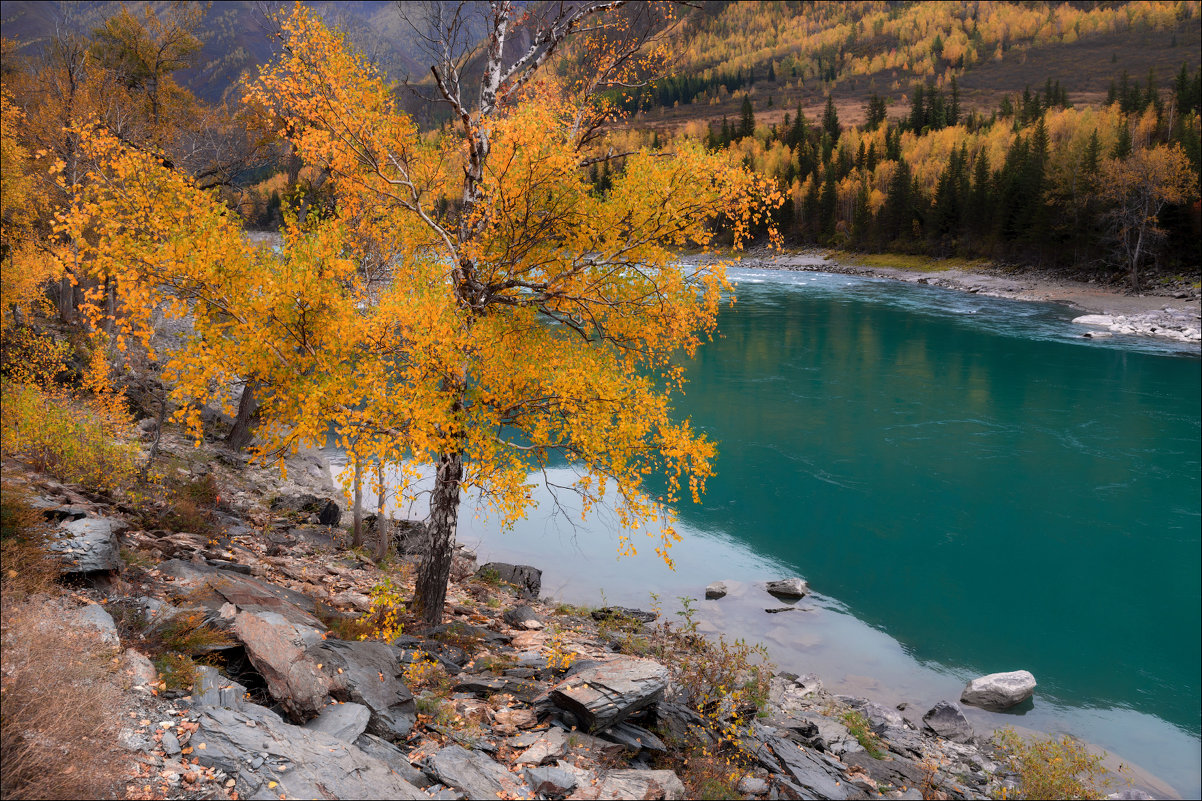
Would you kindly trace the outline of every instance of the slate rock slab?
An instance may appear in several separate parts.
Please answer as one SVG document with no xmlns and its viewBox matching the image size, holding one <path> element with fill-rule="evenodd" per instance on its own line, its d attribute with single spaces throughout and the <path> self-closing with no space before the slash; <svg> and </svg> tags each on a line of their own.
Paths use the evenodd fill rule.
<svg viewBox="0 0 1202 801">
<path fill-rule="evenodd" d="M 621 722 L 631 714 L 656 702 L 662 697 L 668 681 L 668 669 L 653 660 L 626 657 L 585 668 L 555 687 L 550 693 L 550 698 L 555 705 L 574 714 L 584 731 L 595 732 Z"/>
<path fill-rule="evenodd" d="M 530 565 L 515 565 L 507 563 L 491 562 L 478 567 L 475 575 L 486 579 L 495 577 L 518 588 L 522 595 L 529 598 L 537 598 L 541 591 L 541 570 Z"/>
<path fill-rule="evenodd" d="M 366 728 L 367 732 L 388 740 L 404 738 L 412 729 L 416 719 L 416 701 L 403 681 L 405 663 L 402 650 L 381 642 L 352 642 L 328 639 L 309 649 L 308 657 L 319 664 L 328 681 L 330 695 L 341 701 L 348 701 L 365 706 L 370 712 L 370 719 Z"/>
<path fill-rule="evenodd" d="M 420 788 L 426 788 L 432 785 L 432 780 L 423 772 L 411 764 L 407 756 L 394 744 L 376 736 L 366 733 L 361 735 L 356 739 L 354 744 L 368 755 L 379 759 L 412 784 Z"/>
<path fill-rule="evenodd" d="M 363 733 L 367 727 L 371 714 L 366 706 L 355 703 L 333 703 L 324 707 L 316 717 L 304 724 L 305 729 L 324 732 L 351 744 Z"/>
<path fill-rule="evenodd" d="M 683 784 L 672 770 L 642 770 L 626 769 L 605 771 L 599 778 L 596 784 L 573 793 L 570 798 L 585 801 L 608 801 L 618 799 L 644 799 L 650 801 L 680 799 L 688 797 Z"/>
<path fill-rule="evenodd" d="M 81 574 L 121 570 L 124 561 L 120 557 L 116 534 L 128 528 L 128 523 L 119 519 L 99 517 L 86 517 L 61 523 L 59 527 L 60 536 L 48 544 L 48 549 L 59 554 L 61 559 L 61 571 L 65 574 Z"/>
<path fill-rule="evenodd" d="M 434 753 L 429 759 L 428 769 L 438 780 L 449 786 L 462 791 L 470 799 L 494 799 L 500 797 L 528 797 L 532 793 L 526 782 L 483 753 L 466 749 L 458 745 L 449 745 Z"/>
<path fill-rule="evenodd" d="M 272 711 L 257 705 L 246 703 L 238 710 L 209 706 L 198 707 L 198 729 L 191 738 L 192 753 L 204 766 L 219 768 L 238 778 L 238 790 L 243 798 L 340 798 L 377 799 L 425 799 L 426 795 L 383 762 L 354 746 L 327 733 L 289 724 Z M 250 767 L 260 759 L 258 768 Z"/>
<path fill-rule="evenodd" d="M 661 739 L 652 732 L 642 727 L 624 722 L 611 726 L 603 732 L 601 736 L 623 746 L 636 753 L 643 750 L 665 753 L 668 749 Z"/>
<path fill-rule="evenodd" d="M 1015 706 L 1031 697 L 1037 685 L 1035 678 L 1028 670 L 1013 671 L 991 674 L 971 680 L 961 694 L 960 702 L 990 710 L 999 711 Z"/>
<path fill-rule="evenodd" d="M 579 784 L 576 776 L 568 770 L 552 766 L 526 768 L 525 778 L 536 794 L 544 796 L 561 797 L 572 791 Z"/>
<path fill-rule="evenodd" d="M 802 788 L 814 797 L 839 801 L 852 797 L 852 790 L 843 779 L 839 764 L 834 762 L 815 751 L 806 750 L 789 740 L 782 738 L 771 738 L 768 743 L 788 775 Z"/>
<path fill-rule="evenodd" d="M 323 631 L 325 626 L 315 617 L 315 601 L 302 593 L 247 575 L 202 564 L 173 559 L 161 563 L 158 569 L 165 575 L 170 576 L 180 584 L 194 591 L 193 596 L 196 602 L 215 612 L 227 603 L 233 604 L 238 610 L 250 612 L 275 612 L 297 625 Z"/>
<path fill-rule="evenodd" d="M 777 597 L 787 599 L 799 599 L 810 593 L 810 589 L 806 581 L 795 577 L 787 579 L 767 582 L 766 587 L 767 592 Z"/>
<path fill-rule="evenodd" d="M 295 624 L 277 612 L 251 612 L 239 611 L 235 619 L 232 632 L 244 645 L 250 661 L 266 680 L 270 694 L 277 700 L 290 717 L 299 723 L 318 715 L 330 694 L 331 682 L 318 666 L 318 662 L 306 654 L 307 648 L 321 641 L 321 631 Z"/>
<path fill-rule="evenodd" d="M 937 735 L 954 742 L 967 743 L 973 739 L 974 733 L 970 725 L 958 705 L 945 701 L 940 701 L 922 717 L 926 729 Z"/>
</svg>

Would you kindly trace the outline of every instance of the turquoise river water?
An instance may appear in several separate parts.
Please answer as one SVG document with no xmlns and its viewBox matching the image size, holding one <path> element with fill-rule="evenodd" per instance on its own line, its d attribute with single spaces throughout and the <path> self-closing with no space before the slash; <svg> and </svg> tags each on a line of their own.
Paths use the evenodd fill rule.
<svg viewBox="0 0 1202 801">
<path fill-rule="evenodd" d="M 1067 307 L 988 298 L 924 286 L 830 274 L 735 270 L 738 302 L 720 316 L 720 335 L 699 351 L 678 409 L 719 444 L 717 471 L 701 504 L 681 507 L 675 572 L 658 561 L 649 543 L 633 558 L 616 559 L 614 521 L 602 509 L 582 520 L 569 498 L 536 491 L 541 506 L 511 532 L 501 533 L 487 512 L 464 510 L 459 537 L 485 560 L 523 561 L 544 569 L 544 594 L 572 602 L 647 606 L 656 591 L 670 612 L 678 595 L 702 599 L 706 583 L 726 578 L 733 590 L 724 600 L 697 602 L 704 630 L 763 641 L 780 669 L 816 673 L 829 688 L 892 703 L 908 700 L 914 719 L 941 697 L 956 701 L 966 680 L 985 673 L 1026 668 L 1040 682 L 1033 705 L 1017 715 L 966 710 L 979 732 L 1005 725 L 1078 735 L 1159 776 L 1186 798 L 1200 796 L 1202 549 L 1202 375 L 1198 349 L 1141 339 L 1084 340 Z M 764 592 L 762 581 L 792 575 L 804 576 L 815 591 L 788 614 L 766 614 L 780 603 Z"/>
</svg>

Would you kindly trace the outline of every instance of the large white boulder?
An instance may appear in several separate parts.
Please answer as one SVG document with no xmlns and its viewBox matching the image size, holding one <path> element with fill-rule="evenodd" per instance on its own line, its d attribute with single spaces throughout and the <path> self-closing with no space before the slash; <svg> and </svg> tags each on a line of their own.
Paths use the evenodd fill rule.
<svg viewBox="0 0 1202 801">
<path fill-rule="evenodd" d="M 1031 697 L 1037 685 L 1035 678 L 1029 671 L 1020 670 L 991 674 L 977 678 L 967 684 L 961 696 L 961 702 L 986 709 L 1001 710 L 1014 706 Z"/>
</svg>

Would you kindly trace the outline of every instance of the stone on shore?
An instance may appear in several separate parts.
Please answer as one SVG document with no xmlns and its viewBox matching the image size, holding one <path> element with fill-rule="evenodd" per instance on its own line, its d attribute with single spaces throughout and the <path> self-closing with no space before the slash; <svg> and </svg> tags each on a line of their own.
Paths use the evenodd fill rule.
<svg viewBox="0 0 1202 801">
<path fill-rule="evenodd" d="M 647 659 L 627 657 L 584 668 L 551 690 L 550 697 L 555 705 L 574 714 L 583 730 L 594 732 L 621 722 L 633 713 L 654 703 L 662 697 L 668 681 L 668 669 L 662 665 Z"/>
<path fill-rule="evenodd" d="M 940 701 L 922 717 L 923 721 L 928 730 L 941 737 L 959 743 L 968 743 L 973 739 L 974 733 L 970 725 L 958 705 L 945 701 Z"/>
<path fill-rule="evenodd" d="M 514 628 L 526 630 L 541 630 L 545 624 L 530 606 L 522 605 L 511 609 L 506 610 L 503 614 L 504 621 Z"/>
<path fill-rule="evenodd" d="M 1076 317 L 1072 321 L 1073 324 L 1091 325 L 1103 327 L 1110 327 L 1115 321 L 1113 317 L 1109 315 L 1093 314 L 1088 314 Z"/>
<path fill-rule="evenodd" d="M 533 598 L 538 598 L 541 591 L 541 570 L 528 565 L 516 565 L 505 563 L 491 562 L 479 567 L 476 572 L 476 576 L 486 579 L 497 579 L 517 587 L 524 597 Z"/>
<path fill-rule="evenodd" d="M 777 597 L 787 599 L 800 599 L 809 593 L 810 589 L 806 581 L 795 577 L 787 579 L 775 581 L 771 581 L 766 584 L 766 590 L 771 594 Z"/>
<path fill-rule="evenodd" d="M 707 585 L 705 592 L 705 599 L 719 599 L 728 595 L 728 584 L 724 581 L 717 581 Z"/>
<path fill-rule="evenodd" d="M 998 711 L 1010 708 L 1026 700 L 1032 696 L 1037 684 L 1034 676 L 1025 670 L 990 674 L 974 679 L 967 684 L 961 696 L 961 702 L 985 709 Z"/>
</svg>

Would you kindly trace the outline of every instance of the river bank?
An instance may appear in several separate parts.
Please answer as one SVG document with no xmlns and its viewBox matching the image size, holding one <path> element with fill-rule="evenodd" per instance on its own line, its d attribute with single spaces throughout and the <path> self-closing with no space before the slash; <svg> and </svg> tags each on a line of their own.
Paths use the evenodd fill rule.
<svg viewBox="0 0 1202 801">
<path fill-rule="evenodd" d="M 1202 342 L 1202 304 L 1197 287 L 1177 283 L 1158 290 L 1132 294 L 1112 286 L 1067 279 L 1032 268 L 1025 269 L 932 260 L 919 260 L 910 266 L 902 266 L 914 261 L 913 257 L 843 253 L 816 250 L 793 253 L 751 252 L 738 261 L 739 267 L 810 272 L 827 272 L 893 280 L 940 287 L 981 295 L 1027 301 L 1060 303 L 1089 315 L 1106 318 L 1083 322 L 1083 335 L 1096 335 L 1096 331 L 1161 337 L 1187 342 Z"/>
<path fill-rule="evenodd" d="M 404 538 L 384 570 L 346 547 L 348 515 L 319 454 L 303 453 L 289 459 L 288 480 L 210 442 L 197 449 L 179 432 L 167 431 L 159 446 L 174 483 L 214 487 L 216 528 L 203 532 L 148 527 L 136 510 L 5 462 L 6 504 L 17 494 L 52 526 L 59 569 L 70 589 L 55 600 L 39 629 L 99 638 L 111 652 L 121 690 L 113 758 L 127 798 L 390 797 L 685 798 L 707 791 L 748 798 L 982 798 L 1014 795 L 1017 779 L 985 736 L 974 731 L 952 697 L 928 710 L 828 692 L 818 676 L 781 673 L 765 678 L 757 716 L 722 746 L 730 711 L 700 716 L 689 698 L 703 688 L 712 665 L 741 659 L 690 638 L 685 621 L 663 629 L 652 611 L 571 606 L 540 597 L 540 569 L 527 565 L 477 564 L 474 554 L 462 547 L 456 555 L 443 626 L 423 633 L 400 611 L 406 630 L 390 644 L 352 635 L 381 608 L 380 588 L 393 581 L 400 599 L 412 592 L 413 538 Z M 167 632 L 176 637 L 184 626 L 208 632 L 198 651 L 164 653 Z M 6 681 L 17 671 L 28 632 L 5 628 Z M 1162 798 L 1168 789 L 1146 776 L 1136 782 Z M 683 629 L 666 652 L 653 645 Z"/>
</svg>

